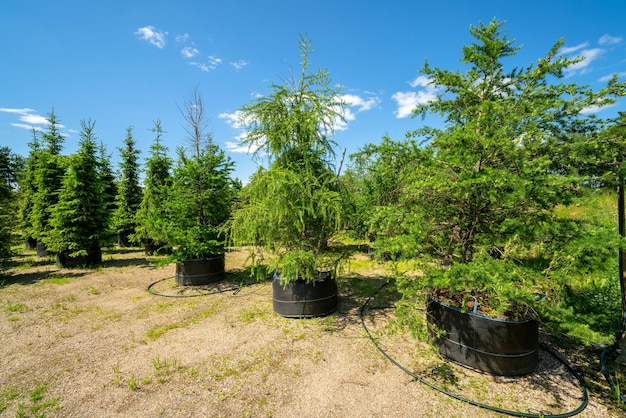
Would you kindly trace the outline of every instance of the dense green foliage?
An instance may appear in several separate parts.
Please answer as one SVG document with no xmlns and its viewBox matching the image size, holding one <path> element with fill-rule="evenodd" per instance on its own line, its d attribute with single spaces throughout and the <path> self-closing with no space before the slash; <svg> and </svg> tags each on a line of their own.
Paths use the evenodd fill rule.
<svg viewBox="0 0 626 418">
<path fill-rule="evenodd" d="M 49 124 L 48 130 L 41 135 L 40 148 L 34 144 L 31 153 L 32 162 L 36 165 L 33 173 L 33 181 L 34 185 L 32 198 L 25 199 L 24 203 L 32 203 L 32 208 L 28 214 L 29 231 L 32 232 L 32 237 L 41 242 L 45 242 L 52 228 L 50 224 L 51 210 L 57 203 L 67 163 L 66 157 L 60 154 L 64 140 L 58 129 L 59 121 L 53 110 L 47 117 Z"/>
<path fill-rule="evenodd" d="M 161 142 L 163 132 L 160 120 L 156 119 L 152 130 L 156 135 L 150 148 L 149 155 L 145 162 L 144 175 L 144 185 L 143 196 L 136 217 L 136 233 L 130 237 L 135 243 L 141 243 L 158 248 L 163 247 L 166 243 L 158 240 L 165 226 L 166 212 L 165 202 L 167 197 L 166 192 L 172 180 L 171 176 L 172 160 L 167 154 L 168 149 Z"/>
<path fill-rule="evenodd" d="M 4 146 L 0 148 L 0 270 L 4 264 L 12 256 L 11 247 L 13 226 L 14 220 L 18 212 L 18 180 L 23 173 L 25 166 L 25 162 L 23 158 L 12 153 L 10 148 Z"/>
<path fill-rule="evenodd" d="M 120 165 L 121 177 L 118 184 L 117 196 L 115 200 L 116 206 L 113 218 L 113 227 L 119 238 L 119 244 L 125 246 L 129 245 L 129 236 L 136 234 L 137 221 L 136 216 L 142 200 L 142 191 L 139 182 L 139 176 L 140 172 L 138 160 L 140 152 L 136 147 L 136 144 L 132 134 L 132 128 L 129 126 L 124 142 L 125 148 L 118 148 L 121 159 Z"/>
<path fill-rule="evenodd" d="M 50 230 L 43 240 L 49 251 L 55 253 L 67 253 L 72 257 L 87 255 L 89 251 L 100 249 L 108 237 L 109 213 L 103 198 L 104 183 L 101 176 L 94 130 L 95 124 L 91 121 L 81 121 L 82 130 L 80 134 L 79 151 L 69 157 L 69 161 L 58 196 L 58 201 L 51 209 Z"/>
<path fill-rule="evenodd" d="M 417 106 L 415 115 L 438 114 L 445 123 L 441 129 L 427 127 L 411 132 L 409 141 L 402 143 L 384 140 L 381 145 L 367 146 L 357 158 L 370 157 L 359 165 L 366 168 L 364 186 L 375 204 L 363 221 L 376 239 L 374 245 L 389 257 L 415 259 L 424 275 L 416 278 L 402 277 L 399 282 L 406 300 L 412 300 L 428 290 L 467 309 L 476 299 L 484 313 L 517 317 L 536 313 L 557 328 L 579 316 L 563 314 L 577 310 L 569 304 L 574 298 L 565 291 L 577 288 L 579 282 L 594 283 L 608 278 L 607 262 L 618 253 L 619 240 L 614 227 L 588 219 L 583 221 L 562 216 L 554 209 L 573 205 L 580 199 L 592 174 L 585 159 L 594 154 L 586 150 L 580 139 L 593 140 L 596 148 L 610 149 L 601 133 L 606 124 L 584 110 L 613 103 L 612 95 L 623 95 L 625 86 L 614 78 L 597 93 L 586 86 L 560 82 L 567 67 L 578 62 L 559 56 L 560 40 L 536 63 L 523 68 L 505 69 L 504 60 L 519 51 L 501 30 L 503 23 L 494 20 L 488 24 L 470 28 L 470 32 L 476 41 L 461 51 L 465 72 L 432 68 L 427 62 L 421 71 L 438 93 L 437 100 Z M 589 316 L 573 333 L 589 342 L 594 324 Z M 563 145 L 566 141 L 581 152 L 569 157 L 574 164 L 563 158 Z M 397 173 L 393 180 L 384 177 L 391 172 Z M 423 146 L 417 147 L 415 141 L 419 136 Z M 606 152 L 601 158 L 612 159 Z"/>
<path fill-rule="evenodd" d="M 332 139 L 334 123 L 342 117 L 342 103 L 335 88 L 330 87 L 330 76 L 326 70 L 310 71 L 308 57 L 311 51 L 310 41 L 303 36 L 298 43 L 302 59 L 300 77 L 282 85 L 272 84 L 270 93 L 241 108 L 241 122 L 249 129 L 244 142 L 258 155 L 268 155 L 270 162 L 269 168 L 259 170 L 242 190 L 240 205 L 234 213 L 231 228 L 232 239 L 235 245 L 253 245 L 252 262 L 259 275 L 264 275 L 267 268 L 271 271 L 279 270 L 282 278 L 287 281 L 299 278 L 313 280 L 321 270 L 332 269 L 337 261 L 328 250 L 328 242 L 333 233 L 340 229 L 342 222 L 342 201 L 337 178 L 332 167 L 335 143 Z M 272 256 L 265 257 L 267 250 Z"/>
<path fill-rule="evenodd" d="M 210 257 L 224 253 L 226 238 L 224 227 L 230 215 L 231 205 L 234 196 L 231 175 L 233 168 L 233 163 L 213 141 L 211 136 L 207 131 L 207 122 L 202 97 L 196 87 L 190 97 L 185 100 L 184 107 L 179 109 L 186 123 L 186 129 L 190 143 L 190 150 L 180 146 L 177 150 L 177 160 L 173 170 L 172 182 L 166 190 L 165 210 L 165 224 L 158 239 L 174 247 L 174 258 L 178 261 Z"/>
</svg>

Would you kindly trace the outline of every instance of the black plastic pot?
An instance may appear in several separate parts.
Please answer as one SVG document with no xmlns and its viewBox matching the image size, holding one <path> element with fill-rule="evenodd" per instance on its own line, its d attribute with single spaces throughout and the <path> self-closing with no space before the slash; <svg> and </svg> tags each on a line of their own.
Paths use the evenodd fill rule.
<svg viewBox="0 0 626 418">
<path fill-rule="evenodd" d="M 159 242 L 153 240 L 153 239 L 148 238 L 143 240 L 144 246 L 144 251 L 145 255 L 149 255 L 149 256 L 157 254 L 161 254 L 170 252 L 168 247 L 166 251 L 166 244 Z"/>
<path fill-rule="evenodd" d="M 338 290 L 336 280 L 331 277 L 330 273 L 326 273 L 312 282 L 299 279 L 294 281 L 291 281 L 285 285 L 277 274 L 274 275 L 273 284 L 273 308 L 276 313 L 284 317 L 297 318 L 307 318 L 325 316 L 335 311 L 338 305 Z"/>
<path fill-rule="evenodd" d="M 34 238 L 30 237 L 30 238 L 25 239 L 24 243 L 25 245 L 25 249 L 28 250 L 32 250 L 36 249 L 37 243 L 37 242 Z"/>
<path fill-rule="evenodd" d="M 131 247 L 134 245 L 133 244 L 128 236 L 134 232 L 130 230 L 126 230 L 118 233 L 118 246 L 121 247 Z"/>
<path fill-rule="evenodd" d="M 184 260 L 176 264 L 176 271 L 175 278 L 178 285 L 191 286 L 203 285 L 218 282 L 224 279 L 225 269 L 225 258 L 223 254 L 212 257 L 198 259 Z"/>
<path fill-rule="evenodd" d="M 39 241 L 37 241 L 36 244 L 36 256 L 39 257 L 44 257 L 48 255 L 47 248 L 47 246 L 43 243 Z"/>
<path fill-rule="evenodd" d="M 94 266 L 100 264 L 102 261 L 102 250 L 98 247 L 94 247 L 88 250 L 87 255 L 81 256 L 77 256 L 73 257 L 69 255 L 70 251 L 66 251 L 56 254 L 56 263 L 58 267 L 63 268 L 73 268 L 85 266 Z"/>
<path fill-rule="evenodd" d="M 520 320 L 500 319 L 462 310 L 447 304 L 430 294 L 427 303 L 427 321 L 434 344 L 442 355 L 466 366 L 496 375 L 510 376 L 527 374 L 535 371 L 538 365 L 538 322 L 532 318 L 525 318 Z M 434 329 L 445 332 L 438 337 Z"/>
</svg>

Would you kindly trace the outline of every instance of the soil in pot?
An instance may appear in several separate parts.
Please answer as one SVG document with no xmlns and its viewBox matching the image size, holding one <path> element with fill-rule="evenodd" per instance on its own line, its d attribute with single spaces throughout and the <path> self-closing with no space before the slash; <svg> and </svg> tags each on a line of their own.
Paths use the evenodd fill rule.
<svg viewBox="0 0 626 418">
<path fill-rule="evenodd" d="M 527 374 L 536 370 L 539 361 L 538 350 L 538 322 L 532 318 L 527 318 L 516 320 L 511 319 L 495 318 L 469 311 L 465 311 L 445 303 L 430 294 L 427 303 L 427 319 L 433 342 L 441 354 L 450 359 L 469 367 L 497 375 L 511 376 Z"/>
<path fill-rule="evenodd" d="M 338 289 L 336 280 L 332 278 L 330 273 L 324 273 L 321 277 L 312 282 L 299 279 L 285 284 L 276 273 L 273 280 L 273 304 L 274 312 L 284 317 L 299 318 L 307 318 L 325 316 L 335 311 L 338 305 Z"/>
<path fill-rule="evenodd" d="M 225 259 L 224 254 L 213 256 L 201 259 L 184 260 L 176 264 L 176 271 L 175 278 L 178 285 L 191 286 L 204 285 L 221 281 L 225 276 Z"/>
</svg>

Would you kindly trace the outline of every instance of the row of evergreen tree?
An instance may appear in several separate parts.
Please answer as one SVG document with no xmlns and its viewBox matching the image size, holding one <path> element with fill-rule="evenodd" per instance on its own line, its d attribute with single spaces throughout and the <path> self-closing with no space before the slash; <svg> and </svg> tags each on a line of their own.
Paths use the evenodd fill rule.
<svg viewBox="0 0 626 418">
<path fill-rule="evenodd" d="M 5 262 L 11 257 L 11 233 L 19 231 L 29 247 L 37 245 L 40 253 L 47 252 L 97 262 L 101 257 L 101 248 L 113 245 L 117 241 L 122 247 L 150 242 L 152 223 L 139 221 L 159 219 L 163 211 L 164 187 L 171 183 L 172 160 L 161 142 L 163 131 L 159 120 L 155 121 L 153 129 L 155 136 L 145 168 L 143 187 L 140 182 L 140 152 L 136 147 L 132 127 L 127 128 L 123 146 L 118 149 L 120 158 L 119 173 L 115 173 L 111 163 L 111 157 L 103 143 L 97 143 L 95 121 L 82 120 L 78 151 L 70 155 L 63 155 L 64 136 L 59 131 L 60 122 L 54 110 L 47 115 L 48 127 L 44 133 L 34 130 L 27 157 L 15 156 L 7 146 L 0 149 L 0 177 L 0 203 L 2 216 L 0 220 L 0 258 Z"/>
</svg>

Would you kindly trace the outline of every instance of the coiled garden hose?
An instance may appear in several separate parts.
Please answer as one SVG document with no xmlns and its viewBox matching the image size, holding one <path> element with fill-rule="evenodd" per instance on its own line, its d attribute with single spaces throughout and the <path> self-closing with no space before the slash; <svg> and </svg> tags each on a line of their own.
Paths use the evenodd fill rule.
<svg viewBox="0 0 626 418">
<path fill-rule="evenodd" d="M 478 402 L 448 391 L 428 381 L 406 368 L 388 354 L 377 342 L 370 332 L 365 322 L 364 313 L 369 303 L 375 295 L 367 299 L 360 309 L 360 317 L 362 325 L 367 335 L 378 351 L 392 363 L 413 378 L 413 379 L 422 383 L 434 390 L 458 400 L 483 409 L 513 416 L 529 418 L 565 418 L 575 416 L 584 410 L 588 404 L 588 393 L 582 377 L 579 374 L 571 365 L 553 350 L 542 344 L 541 347 L 549 353 L 565 366 L 572 375 L 578 380 L 580 389 L 583 394 L 583 398 L 579 406 L 575 409 L 569 412 L 554 414 L 541 414 L 527 413 L 509 410 Z M 378 289 L 379 293 L 388 283 L 386 283 Z"/>
<path fill-rule="evenodd" d="M 205 296 L 233 291 L 234 296 L 235 295 L 240 292 L 243 287 L 245 286 L 242 280 L 239 284 L 232 287 L 224 289 L 215 289 L 209 292 L 200 293 L 196 294 L 182 295 L 178 295 L 166 294 L 155 292 L 152 288 L 157 284 L 173 277 L 174 276 L 171 276 L 158 280 L 148 285 L 146 289 L 148 293 L 157 296 L 173 298 L 185 298 L 198 297 Z"/>
</svg>

